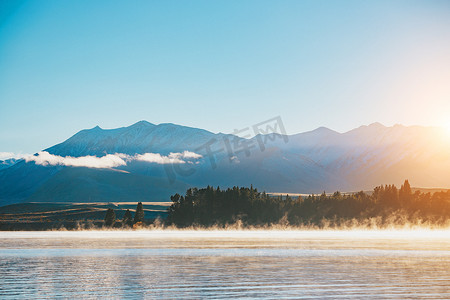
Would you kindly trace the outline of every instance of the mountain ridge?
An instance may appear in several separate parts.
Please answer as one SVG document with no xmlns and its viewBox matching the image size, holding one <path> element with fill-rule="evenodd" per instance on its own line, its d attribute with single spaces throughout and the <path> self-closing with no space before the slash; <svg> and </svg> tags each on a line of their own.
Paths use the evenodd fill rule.
<svg viewBox="0 0 450 300">
<path fill-rule="evenodd" d="M 128 160 L 115 168 L 125 175 L 116 175 L 101 169 L 81 170 L 77 167 L 58 165 L 40 165 L 35 161 L 20 160 L 16 163 L 0 170 L 0 205 L 22 202 L 43 201 L 46 197 L 55 201 L 62 197 L 65 201 L 82 202 L 87 195 L 91 194 L 102 200 L 121 201 L 167 201 L 169 196 L 175 192 L 183 193 L 182 188 L 194 186 L 219 185 L 223 187 L 238 185 L 253 185 L 268 192 L 311 193 L 339 190 L 343 191 L 366 190 L 380 184 L 389 183 L 399 184 L 408 177 L 416 186 L 435 186 L 450 187 L 445 178 L 450 178 L 450 140 L 438 128 L 430 127 L 394 125 L 388 128 L 380 123 L 373 123 L 340 133 L 325 127 L 293 135 L 283 135 L 279 133 L 270 133 L 248 138 L 239 137 L 231 134 L 215 133 L 202 129 L 168 123 L 156 124 L 145 121 L 140 121 L 129 126 L 111 129 L 103 129 L 97 126 L 79 131 L 65 141 L 43 150 L 54 156 L 81 158 L 89 156 L 103 157 L 107 154 L 127 155 Z M 181 164 L 165 163 L 170 155 L 181 155 L 186 151 L 199 156 L 191 161 L 177 161 Z M 139 160 L 139 155 L 150 153 L 152 157 L 160 158 L 160 163 Z M 141 184 L 131 188 L 132 177 Z M 130 182 L 129 190 L 120 182 Z"/>
</svg>

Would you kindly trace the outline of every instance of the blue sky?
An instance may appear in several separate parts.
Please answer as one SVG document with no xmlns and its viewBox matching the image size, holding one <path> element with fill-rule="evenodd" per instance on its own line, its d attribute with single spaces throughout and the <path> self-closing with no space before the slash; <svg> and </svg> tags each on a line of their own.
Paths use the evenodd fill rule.
<svg viewBox="0 0 450 300">
<path fill-rule="evenodd" d="M 214 131 L 231 132 L 280 115 L 289 134 L 325 126 L 341 132 L 369 123 L 450 126 L 450 1 L 166 1 L 1 1 L 0 5 L 0 151 L 32 153 L 60 142 L 82 129 L 98 125 L 104 128 L 127 126 L 142 119 L 156 124 L 170 122 Z"/>
</svg>

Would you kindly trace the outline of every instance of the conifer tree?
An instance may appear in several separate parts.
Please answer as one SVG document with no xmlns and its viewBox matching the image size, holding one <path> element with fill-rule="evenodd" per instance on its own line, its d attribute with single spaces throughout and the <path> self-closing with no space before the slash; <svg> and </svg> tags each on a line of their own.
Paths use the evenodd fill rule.
<svg viewBox="0 0 450 300">
<path fill-rule="evenodd" d="M 139 202 L 137 205 L 136 211 L 134 219 L 134 223 L 143 222 L 144 222 L 144 212 L 142 202 Z"/>
<path fill-rule="evenodd" d="M 129 209 L 127 209 L 123 217 L 122 221 L 122 225 L 125 226 L 132 226 L 133 224 L 133 220 L 132 215 Z"/>
<path fill-rule="evenodd" d="M 403 206 L 409 204 L 411 200 L 412 196 L 412 192 L 411 187 L 408 180 L 405 180 L 403 185 L 401 187 L 399 193 L 399 199 L 401 206 Z"/>
<path fill-rule="evenodd" d="M 105 226 L 111 227 L 115 223 L 116 217 L 114 210 L 112 208 L 108 208 L 104 221 Z"/>
</svg>

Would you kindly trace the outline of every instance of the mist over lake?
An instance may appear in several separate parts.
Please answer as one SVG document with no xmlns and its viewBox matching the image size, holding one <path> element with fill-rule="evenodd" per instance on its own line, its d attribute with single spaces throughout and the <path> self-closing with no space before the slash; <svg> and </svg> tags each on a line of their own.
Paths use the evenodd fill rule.
<svg viewBox="0 0 450 300">
<path fill-rule="evenodd" d="M 386 299 L 411 298 L 433 299 L 450 297 L 450 274 L 450 235 L 448 230 L 312 230 L 297 231 L 283 230 L 199 230 L 87 231 L 3 232 L 0 250 L 0 294 L 2 299 L 33 298 L 201 298 L 223 298 L 228 297 L 251 298 L 257 297 L 276 298 L 382 298 Z"/>
</svg>

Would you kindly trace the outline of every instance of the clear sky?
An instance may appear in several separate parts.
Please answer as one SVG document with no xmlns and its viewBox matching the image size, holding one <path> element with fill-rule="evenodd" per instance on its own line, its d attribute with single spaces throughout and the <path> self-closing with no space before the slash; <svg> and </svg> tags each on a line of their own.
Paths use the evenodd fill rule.
<svg viewBox="0 0 450 300">
<path fill-rule="evenodd" d="M 369 123 L 450 126 L 450 1 L 314 1 L 229 1 L 56 1 L 16 1 L 0 0 L 0 151 L 33 153 L 62 141 L 81 129 L 94 127 L 111 128 L 126 126 L 143 119 L 156 124 L 169 122 L 206 129 L 215 132 L 230 132 L 280 115 L 289 134 L 325 126 L 341 132 Z"/>
</svg>

